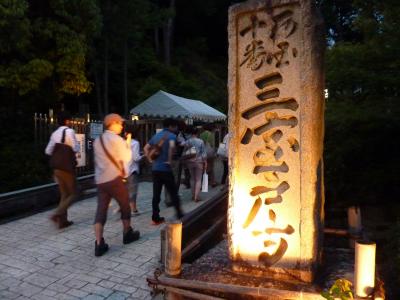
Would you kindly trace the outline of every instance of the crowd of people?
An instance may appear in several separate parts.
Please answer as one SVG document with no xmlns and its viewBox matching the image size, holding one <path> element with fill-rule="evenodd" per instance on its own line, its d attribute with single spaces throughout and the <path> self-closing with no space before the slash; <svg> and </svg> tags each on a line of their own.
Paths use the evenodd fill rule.
<svg viewBox="0 0 400 300">
<path fill-rule="evenodd" d="M 183 182 L 186 187 L 191 189 L 193 202 L 201 201 L 200 194 L 202 187 L 209 185 L 213 187 L 217 185 L 214 169 L 215 159 L 218 154 L 223 164 L 223 175 L 221 179 L 221 184 L 226 185 L 228 171 L 227 150 L 229 134 L 225 135 L 224 139 L 217 151 L 215 144 L 215 138 L 212 125 L 206 125 L 201 128 L 191 126 L 187 127 L 184 122 L 168 118 L 163 121 L 163 129 L 157 132 L 145 145 L 141 154 L 136 128 L 130 127 L 124 128 L 124 120 L 119 114 L 109 114 L 104 119 L 103 124 L 105 130 L 94 142 L 95 178 L 98 194 L 94 224 L 95 238 L 95 256 L 100 256 L 107 252 L 109 247 L 102 236 L 107 217 L 108 210 L 112 199 L 117 201 L 123 227 L 123 244 L 132 243 L 140 238 L 140 232 L 131 227 L 131 217 L 138 214 L 137 199 L 139 183 L 139 166 L 142 159 L 147 159 L 152 168 L 153 195 L 151 224 L 158 225 L 166 221 L 160 214 L 160 204 L 162 188 L 165 187 L 167 204 L 174 207 L 177 219 L 181 219 L 184 214 L 182 210 L 180 197 L 178 192 L 181 184 L 182 172 L 184 176 Z M 75 155 L 79 150 L 74 131 L 70 126 L 72 117 L 66 112 L 61 112 L 58 117 L 59 128 L 51 134 L 51 138 L 44 152 L 49 155 L 54 179 L 59 187 L 61 197 L 57 208 L 50 219 L 60 229 L 70 226 L 74 223 L 68 219 L 68 208 L 76 196 Z"/>
</svg>

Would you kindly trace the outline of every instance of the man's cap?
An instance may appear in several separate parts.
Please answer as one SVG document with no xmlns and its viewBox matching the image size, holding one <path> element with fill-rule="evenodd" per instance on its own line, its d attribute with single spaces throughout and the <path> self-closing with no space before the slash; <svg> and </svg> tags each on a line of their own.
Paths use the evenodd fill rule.
<svg viewBox="0 0 400 300">
<path fill-rule="evenodd" d="M 107 115 L 106 115 L 103 122 L 105 127 L 107 127 L 111 125 L 113 123 L 121 123 L 125 121 L 119 114 L 112 113 Z"/>
</svg>

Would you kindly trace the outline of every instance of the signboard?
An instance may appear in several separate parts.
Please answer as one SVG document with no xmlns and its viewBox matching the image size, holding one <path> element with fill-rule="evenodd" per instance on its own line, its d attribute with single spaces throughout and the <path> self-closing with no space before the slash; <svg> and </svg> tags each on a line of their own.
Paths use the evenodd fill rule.
<svg viewBox="0 0 400 300">
<path fill-rule="evenodd" d="M 77 142 L 79 146 L 79 152 L 76 154 L 77 158 L 77 167 L 81 167 L 86 166 L 86 161 L 85 142 L 85 134 L 75 134 Z"/>
<path fill-rule="evenodd" d="M 100 136 L 103 132 L 103 124 L 101 123 L 90 123 L 90 137 L 91 139 L 95 139 Z"/>
</svg>

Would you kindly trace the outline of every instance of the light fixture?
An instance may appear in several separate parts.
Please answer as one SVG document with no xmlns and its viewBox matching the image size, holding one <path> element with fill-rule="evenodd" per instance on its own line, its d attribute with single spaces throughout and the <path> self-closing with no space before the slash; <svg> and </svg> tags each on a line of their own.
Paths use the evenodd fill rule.
<svg viewBox="0 0 400 300">
<path fill-rule="evenodd" d="M 366 297 L 370 296 L 373 292 L 375 285 L 375 265 L 376 245 L 374 242 L 356 241 L 355 246 L 355 260 L 354 283 L 356 296 L 362 297 Z"/>
</svg>

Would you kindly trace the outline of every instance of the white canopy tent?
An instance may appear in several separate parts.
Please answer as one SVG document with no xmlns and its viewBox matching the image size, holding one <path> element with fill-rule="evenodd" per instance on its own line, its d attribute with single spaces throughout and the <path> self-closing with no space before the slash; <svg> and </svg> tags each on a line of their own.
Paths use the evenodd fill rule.
<svg viewBox="0 0 400 300">
<path fill-rule="evenodd" d="M 226 120 L 226 115 L 198 100 L 186 99 L 160 90 L 140 104 L 130 110 L 131 114 L 143 117 L 158 118 L 178 118 L 208 122 L 222 121 Z"/>
</svg>

